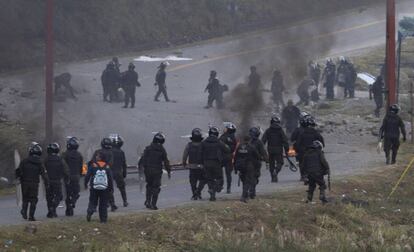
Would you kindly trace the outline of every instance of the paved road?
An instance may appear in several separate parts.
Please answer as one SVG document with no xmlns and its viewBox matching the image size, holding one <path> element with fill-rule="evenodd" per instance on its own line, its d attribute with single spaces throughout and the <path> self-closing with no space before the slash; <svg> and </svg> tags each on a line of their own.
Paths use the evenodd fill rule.
<svg viewBox="0 0 414 252">
<path fill-rule="evenodd" d="M 225 116 L 213 110 L 203 110 L 207 96 L 203 92 L 211 69 L 219 71 L 219 78 L 231 88 L 245 80 L 250 65 L 256 64 L 263 75 L 264 82 L 269 85 L 271 70 L 276 66 L 282 69 L 289 69 L 297 61 L 351 53 L 365 48 L 383 44 L 385 28 L 384 7 L 379 6 L 345 12 L 325 18 L 315 18 L 265 32 L 260 32 L 240 37 L 215 40 L 193 46 L 149 52 L 151 55 L 164 56 L 180 51 L 184 56 L 195 59 L 190 62 L 174 63 L 169 67 L 167 83 L 169 95 L 177 103 L 153 102 L 155 92 L 153 79 L 156 69 L 157 63 L 136 63 L 143 87 L 137 89 L 137 103 L 135 109 L 121 109 L 121 104 L 102 103 L 101 98 L 102 94 L 99 77 L 109 59 L 105 59 L 57 66 L 57 74 L 69 70 L 73 76 L 73 85 L 80 91 L 79 100 L 56 103 L 55 118 L 58 132 L 63 136 L 74 135 L 82 138 L 82 150 L 86 156 L 99 144 L 101 137 L 116 132 L 124 136 L 126 141 L 125 148 L 130 164 L 136 163 L 139 154 L 151 140 L 153 131 L 163 131 L 167 136 L 166 147 L 172 161 L 178 161 L 187 140 L 180 137 L 188 134 L 194 126 L 206 129 L 209 123 L 218 124 L 238 116 L 231 113 Z M 42 128 L 43 94 L 38 91 L 43 80 L 39 71 L 30 73 L 4 77 L 0 78 L 0 85 L 4 88 L 0 98 L 5 102 L 2 109 L 13 119 L 29 122 L 32 127 Z M 331 135 L 326 137 L 330 153 L 328 158 L 331 163 L 335 163 L 334 175 L 338 176 L 362 171 L 379 163 L 378 157 L 368 148 L 376 139 L 345 135 Z M 188 173 L 184 171 L 173 174 L 173 180 L 164 182 L 159 203 L 160 207 L 170 207 L 188 203 L 191 196 L 188 184 Z M 284 169 L 281 174 L 279 184 L 271 184 L 267 171 L 261 172 L 265 175 L 258 189 L 259 193 L 273 192 L 279 189 L 298 185 L 298 175 Z M 23 223 L 16 210 L 14 197 L 5 197 L 0 200 L 0 225 Z M 130 206 L 125 209 L 121 208 L 121 212 L 142 210 L 144 198 L 135 179 L 131 177 L 128 188 Z M 75 215 L 83 217 L 87 204 L 87 192 L 83 192 Z M 18 95 L 12 95 L 10 87 L 26 91 L 34 91 L 32 98 L 24 98 Z M 407 13 L 414 13 L 414 2 L 404 2 L 397 7 Z M 268 122 L 268 114 L 264 113 L 255 119 L 255 124 L 266 127 Z M 37 215 L 40 220 L 45 220 L 45 201 L 40 201 Z M 139 54 L 131 54 L 120 59 L 123 69 Z M 240 188 L 235 187 L 230 197 L 239 197 Z M 295 85 L 294 77 L 288 78 L 288 84 L 292 89 Z M 64 209 L 59 209 L 60 216 L 64 213 Z"/>
</svg>

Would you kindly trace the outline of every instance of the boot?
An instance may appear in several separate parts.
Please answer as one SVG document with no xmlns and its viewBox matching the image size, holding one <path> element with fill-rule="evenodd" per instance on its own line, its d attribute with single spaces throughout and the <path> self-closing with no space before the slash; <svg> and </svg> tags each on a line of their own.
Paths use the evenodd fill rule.
<svg viewBox="0 0 414 252">
<path fill-rule="evenodd" d="M 28 202 L 23 202 L 22 208 L 20 212 L 23 218 L 23 219 L 27 220 L 28 216 L 27 218 L 28 206 Z"/>
<path fill-rule="evenodd" d="M 127 202 L 127 197 L 125 188 L 123 188 L 119 191 L 121 192 L 121 196 L 123 200 L 123 206 L 126 207 L 130 204 Z"/>
<path fill-rule="evenodd" d="M 86 218 L 88 223 L 89 222 L 91 221 L 92 213 L 88 212 Z"/>
<path fill-rule="evenodd" d="M 256 195 L 256 191 L 255 188 L 252 188 L 250 192 L 250 199 L 255 199 Z"/>
<path fill-rule="evenodd" d="M 307 198 L 306 203 L 308 203 L 312 202 L 313 196 L 313 191 L 307 191 L 308 193 L 307 194 Z"/>
<path fill-rule="evenodd" d="M 231 188 L 227 188 L 227 189 L 226 193 L 229 194 L 231 194 Z"/>
<path fill-rule="evenodd" d="M 152 196 L 150 190 L 147 189 L 146 196 L 146 200 L 144 204 L 145 204 L 146 208 L 151 209 L 151 200 Z"/>
<path fill-rule="evenodd" d="M 47 216 L 45 217 L 49 218 L 53 218 L 54 217 L 53 214 L 53 210 L 54 209 L 50 208 L 48 210 Z"/>
<path fill-rule="evenodd" d="M 151 208 L 153 210 L 158 210 L 158 206 L 157 208 L 156 204 L 157 206 L 158 194 L 154 194 L 152 195 Z"/>
<path fill-rule="evenodd" d="M 392 155 L 391 164 L 396 164 L 396 162 L 397 152 L 393 152 Z"/>
<path fill-rule="evenodd" d="M 29 221 L 36 221 L 35 217 L 34 216 L 36 209 L 36 205 L 35 203 L 31 203 L 30 205 L 29 214 Z"/>
<path fill-rule="evenodd" d="M 322 189 L 320 191 L 320 196 L 319 198 L 323 204 L 327 203 L 328 201 L 326 198 L 325 191 L 326 190 Z"/>
<path fill-rule="evenodd" d="M 56 208 L 54 208 L 52 214 L 53 214 L 53 218 L 57 218 L 58 216 L 56 210 Z"/>
<path fill-rule="evenodd" d="M 212 201 L 216 201 L 215 192 L 216 191 L 210 190 L 209 189 L 210 199 L 208 200 Z"/>
<path fill-rule="evenodd" d="M 73 216 L 73 209 L 71 207 L 67 207 L 66 212 L 65 210 L 65 215 L 68 216 Z"/>
<path fill-rule="evenodd" d="M 386 164 L 389 165 L 390 163 L 390 154 L 388 153 L 386 153 Z"/>
</svg>

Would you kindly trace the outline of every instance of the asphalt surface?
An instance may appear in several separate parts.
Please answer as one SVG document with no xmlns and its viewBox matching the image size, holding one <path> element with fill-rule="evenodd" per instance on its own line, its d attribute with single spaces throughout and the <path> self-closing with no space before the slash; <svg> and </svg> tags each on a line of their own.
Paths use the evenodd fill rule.
<svg viewBox="0 0 414 252">
<path fill-rule="evenodd" d="M 302 21 L 292 25 L 238 37 L 213 40 L 200 44 L 186 47 L 161 50 L 146 53 L 157 56 L 165 56 L 180 52 L 185 57 L 194 58 L 189 62 L 173 63 L 168 69 L 167 83 L 169 96 L 176 103 L 153 102 L 155 92 L 154 77 L 158 63 L 135 63 L 142 87 L 137 89 L 137 101 L 135 109 L 121 109 L 122 104 L 103 103 L 100 76 L 110 58 L 56 66 L 56 74 L 68 71 L 73 75 L 72 83 L 78 92 L 78 101 L 55 102 L 55 118 L 56 130 L 61 136 L 74 135 L 82 139 L 82 151 L 89 159 L 91 151 L 98 146 L 101 138 L 111 133 L 120 133 L 125 139 L 125 150 L 130 164 L 136 164 L 139 155 L 152 139 L 152 132 L 163 131 L 167 137 L 165 146 L 172 162 L 179 162 L 183 150 L 188 139 L 180 137 L 190 133 L 193 128 L 198 127 L 207 130 L 209 123 L 222 127 L 222 122 L 230 119 L 213 109 L 204 110 L 208 94 L 203 93 L 210 70 L 218 70 L 220 81 L 229 85 L 230 89 L 247 78 L 250 65 L 258 65 L 259 72 L 272 69 L 275 64 L 291 60 L 291 53 L 305 54 L 307 58 L 321 59 L 329 56 L 348 55 L 375 46 L 382 45 L 385 40 L 385 8 L 381 6 L 358 9 L 324 18 L 316 18 Z M 12 119 L 29 123 L 30 127 L 41 129 L 43 122 L 44 96 L 38 87 L 44 82 L 40 72 L 35 71 L 30 73 L 1 77 L 0 83 L 4 90 L 0 94 L 3 104 L 0 108 Z M 329 153 L 328 160 L 333 166 L 332 171 L 334 177 L 364 172 L 382 162 L 372 149 L 376 138 L 345 135 L 328 135 L 326 140 Z M 164 208 L 190 203 L 191 194 L 188 182 L 188 172 L 181 171 L 173 174 L 172 180 L 164 179 L 158 207 Z M 287 188 L 300 186 L 298 181 L 299 175 L 284 168 L 280 175 L 280 183 L 272 184 L 268 173 L 263 167 L 261 183 L 258 187 L 258 194 L 273 192 Z M 0 225 L 24 223 L 18 213 L 14 195 L 0 198 Z M 145 197 L 138 184 L 136 175 L 131 175 L 128 181 L 128 193 L 130 206 L 126 208 L 120 207 L 119 212 L 133 212 L 144 209 L 143 203 Z M 76 217 L 84 217 L 87 205 L 88 193 L 83 191 L 75 213 Z M 233 195 L 220 194 L 217 198 L 236 198 L 240 196 L 241 188 L 237 187 L 237 177 L 233 176 Z M 270 111 L 261 113 L 255 120 L 255 124 L 266 128 Z M 409 1 L 399 4 L 398 9 L 406 13 L 414 13 L 414 3 Z M 40 220 L 46 220 L 46 203 L 41 199 L 36 216 Z M 129 62 L 144 53 L 138 53 L 119 58 L 124 71 Z M 13 93 L 13 89 L 29 92 L 29 98 Z M 264 76 L 262 81 L 269 87 L 270 77 Z M 120 197 L 117 191 L 115 198 L 121 206 Z M 58 213 L 61 217 L 64 213 L 64 208 L 59 208 Z M 294 88 L 294 83 L 286 83 L 289 87 Z M 238 116 L 230 113 L 231 119 Z"/>
</svg>

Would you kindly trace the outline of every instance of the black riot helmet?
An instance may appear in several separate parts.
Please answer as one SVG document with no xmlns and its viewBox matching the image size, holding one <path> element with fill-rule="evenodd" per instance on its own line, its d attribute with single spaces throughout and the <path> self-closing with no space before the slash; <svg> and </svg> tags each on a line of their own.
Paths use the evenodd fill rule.
<svg viewBox="0 0 414 252">
<path fill-rule="evenodd" d="M 218 137 L 219 135 L 219 130 L 218 128 L 213 126 L 214 127 L 210 127 L 209 129 L 209 133 L 208 131 L 209 136 L 213 136 Z"/>
<path fill-rule="evenodd" d="M 276 116 L 272 116 L 271 121 L 270 120 L 271 125 L 274 124 L 280 124 L 281 122 L 280 118 Z"/>
<path fill-rule="evenodd" d="M 201 142 L 203 139 L 202 133 L 201 129 L 197 128 L 196 128 L 192 130 L 190 139 L 195 142 Z"/>
<path fill-rule="evenodd" d="M 235 125 L 233 123 L 229 123 L 225 125 L 226 131 L 227 132 L 230 134 L 235 134 L 237 129 Z"/>
<path fill-rule="evenodd" d="M 101 143 L 101 147 L 104 149 L 111 149 L 112 147 L 112 140 L 110 138 L 106 137 L 102 139 Z"/>
<path fill-rule="evenodd" d="M 79 147 L 79 142 L 77 138 L 75 137 L 68 137 L 66 144 L 67 149 L 70 150 L 77 150 Z"/>
<path fill-rule="evenodd" d="M 398 114 L 401 109 L 399 105 L 398 104 L 394 104 L 390 106 L 389 111 L 394 114 Z"/>
<path fill-rule="evenodd" d="M 28 151 L 30 156 L 36 156 L 40 157 L 42 155 L 43 151 L 40 145 L 41 144 L 35 143 L 37 142 L 32 142 L 30 147 Z"/>
<path fill-rule="evenodd" d="M 60 146 L 59 144 L 55 142 L 56 143 L 52 143 L 47 146 L 47 153 L 50 154 L 58 154 L 60 151 Z"/>
<path fill-rule="evenodd" d="M 130 64 L 129 62 L 128 69 L 130 70 L 134 70 L 135 69 L 135 65 L 131 62 Z"/>
<path fill-rule="evenodd" d="M 213 71 L 210 71 L 210 76 L 211 78 L 215 78 L 217 76 L 217 72 L 215 70 L 211 70 Z"/>
<path fill-rule="evenodd" d="M 115 147 L 120 148 L 122 147 L 124 143 L 123 139 L 119 134 L 115 134 L 111 139 L 112 139 L 112 146 Z"/>
<path fill-rule="evenodd" d="M 253 127 L 249 129 L 249 136 L 253 139 L 258 139 L 261 133 L 260 128 L 256 127 Z"/>
<path fill-rule="evenodd" d="M 159 132 L 155 134 L 153 138 L 153 143 L 164 144 L 165 142 L 165 135 L 163 133 Z"/>
</svg>

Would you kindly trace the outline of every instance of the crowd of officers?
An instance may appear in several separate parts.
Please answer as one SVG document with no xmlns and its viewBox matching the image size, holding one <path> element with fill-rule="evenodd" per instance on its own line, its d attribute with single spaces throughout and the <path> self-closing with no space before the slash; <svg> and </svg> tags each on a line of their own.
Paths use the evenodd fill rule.
<svg viewBox="0 0 414 252">
<path fill-rule="evenodd" d="M 260 127 L 252 127 L 246 136 L 236 137 L 236 126 L 230 123 L 225 125 L 224 133 L 220 135 L 218 127 L 210 127 L 206 139 L 199 128 L 192 130 L 191 140 L 185 147 L 181 164 L 190 171 L 189 175 L 192 194 L 192 201 L 202 199 L 202 191 L 207 184 L 211 202 L 216 200 L 216 194 L 224 190 L 224 176 L 226 180 L 226 192 L 231 194 L 232 180 L 232 172 L 238 174 L 243 185 L 243 190 L 241 201 L 245 202 L 256 197 L 256 189 L 261 173 L 262 161 L 266 162 L 266 166 L 269 170 L 272 182 L 278 182 L 278 175 L 284 165 L 284 158 L 288 157 L 289 145 L 289 139 L 282 128 L 280 119 L 275 116 L 271 118 L 269 127 L 260 139 L 262 133 Z M 29 148 L 28 157 L 22 160 L 16 171 L 16 177 L 20 180 L 22 189 L 22 205 L 21 214 L 24 219 L 35 220 L 35 212 L 38 199 L 39 177 L 43 178 L 46 194 L 48 212 L 46 217 L 51 218 L 57 217 L 56 210 L 63 198 L 62 185 L 66 192 L 66 216 L 73 216 L 77 201 L 79 196 L 82 172 L 85 167 L 83 158 L 78 150 L 80 141 L 75 137 L 68 137 L 66 144 L 66 149 L 61 155 L 59 143 L 52 143 L 47 146 L 47 156 L 42 160 L 42 147 L 37 143 L 33 143 Z M 90 188 L 89 204 L 87 210 L 87 220 L 90 221 L 93 214 L 98 211 L 101 222 L 106 223 L 108 207 L 113 211 L 117 210 L 113 193 L 115 182 L 120 192 L 124 207 L 128 206 L 125 184 L 125 179 L 127 175 L 127 167 L 125 155 L 122 150 L 123 140 L 119 135 L 115 134 L 101 140 L 101 149 L 95 151 L 91 159 L 86 165 L 87 170 L 84 182 L 85 189 Z M 292 134 L 293 143 L 298 153 L 298 159 L 301 169 L 301 180 L 309 183 L 309 191 L 308 200 L 311 201 L 317 183 L 320 187 L 322 201 L 326 203 L 325 192 L 326 187 L 323 178 L 329 169 L 323 155 L 324 140 L 315 128 L 316 124 L 313 118 L 307 113 L 301 113 L 300 126 Z M 145 206 L 156 211 L 158 198 L 161 190 L 161 180 L 164 169 L 171 178 L 171 166 L 164 147 L 165 137 L 161 132 L 154 135 L 152 143 L 146 147 L 138 163 L 139 170 L 145 174 L 146 186 L 146 195 Z"/>
<path fill-rule="evenodd" d="M 256 187 L 260 180 L 262 163 L 266 162 L 266 167 L 269 171 L 272 183 L 278 183 L 278 176 L 284 164 L 284 159 L 292 156 L 290 151 L 294 150 L 296 160 L 299 165 L 301 179 L 308 187 L 307 202 L 311 202 L 317 185 L 320 190 L 319 199 L 324 203 L 328 202 L 325 193 L 327 187 L 323 177 L 331 172 L 323 151 L 325 144 L 324 139 L 318 130 L 315 120 L 311 115 L 305 112 L 299 112 L 299 124 L 286 135 L 279 117 L 275 116 L 271 118 L 269 127 L 263 133 L 259 127 L 251 127 L 246 135 L 236 135 L 236 125 L 227 123 L 221 136 L 218 127 L 210 127 L 206 139 L 201 129 L 192 129 L 190 141 L 185 147 L 182 159 L 182 166 L 189 170 L 189 178 L 192 195 L 191 200 L 201 200 L 204 187 L 208 185 L 209 201 L 216 201 L 216 194 L 224 190 L 224 178 L 226 178 L 226 192 L 231 194 L 232 180 L 232 173 L 238 174 L 243 185 L 241 201 L 245 202 L 256 197 Z M 66 216 L 73 216 L 80 191 L 81 178 L 85 164 L 79 149 L 79 140 L 75 137 L 68 137 L 66 144 L 66 151 L 60 154 L 60 144 L 54 143 L 47 145 L 47 156 L 42 160 L 42 147 L 36 142 L 29 147 L 28 157 L 22 160 L 16 171 L 16 178 L 20 180 L 22 192 L 22 208 L 20 212 L 23 218 L 34 222 L 39 189 L 40 177 L 42 177 L 45 185 L 48 212 L 46 217 L 51 218 L 57 217 L 56 210 L 63 198 L 62 181 L 66 192 Z M 125 179 L 127 175 L 127 167 L 125 155 L 122 149 L 124 141 L 117 133 L 101 139 L 101 149 L 95 151 L 91 159 L 87 164 L 87 170 L 84 182 L 85 189 L 90 188 L 89 202 L 87 210 L 87 220 L 90 221 L 93 214 L 98 210 L 101 223 L 107 222 L 107 209 L 117 210 L 113 193 L 115 182 L 120 192 L 124 207 L 128 207 Z M 145 176 L 146 184 L 146 194 L 145 205 L 148 209 L 157 210 L 157 203 L 161 188 L 162 175 L 164 169 L 170 179 L 172 169 L 164 146 L 165 136 L 160 132 L 155 134 L 151 144 L 146 147 L 138 163 L 138 168 Z M 390 107 L 380 129 L 380 139 L 384 141 L 384 150 L 387 164 L 395 164 L 402 134 L 403 141 L 407 140 L 404 122 L 399 115 L 400 107 L 396 104 Z"/>
</svg>

